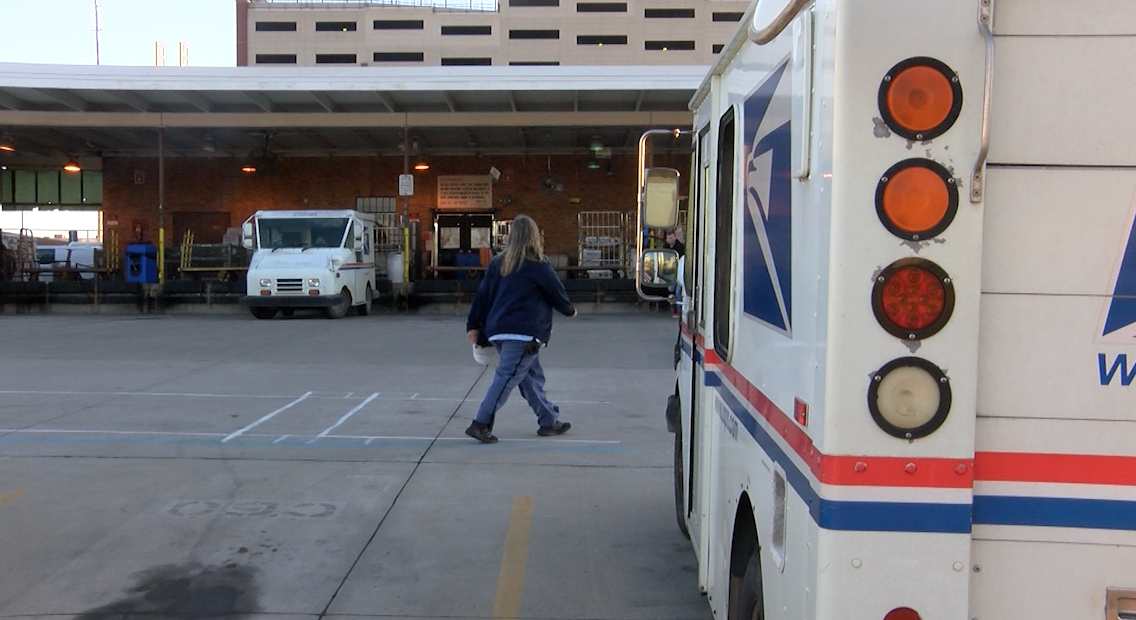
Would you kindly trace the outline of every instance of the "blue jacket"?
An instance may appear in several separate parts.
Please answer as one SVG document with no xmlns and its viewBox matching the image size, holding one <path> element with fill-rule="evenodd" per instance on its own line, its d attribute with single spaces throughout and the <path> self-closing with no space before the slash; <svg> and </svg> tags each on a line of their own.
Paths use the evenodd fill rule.
<svg viewBox="0 0 1136 620">
<path fill-rule="evenodd" d="M 479 330 L 485 339 L 498 334 L 516 334 L 532 336 L 547 344 L 551 335 L 552 325 L 552 312 L 554 308 L 566 316 L 576 313 L 562 283 L 548 263 L 525 259 L 519 268 L 507 276 L 501 276 L 502 257 L 498 256 L 491 261 L 481 282 L 467 318 L 467 330 Z"/>
</svg>

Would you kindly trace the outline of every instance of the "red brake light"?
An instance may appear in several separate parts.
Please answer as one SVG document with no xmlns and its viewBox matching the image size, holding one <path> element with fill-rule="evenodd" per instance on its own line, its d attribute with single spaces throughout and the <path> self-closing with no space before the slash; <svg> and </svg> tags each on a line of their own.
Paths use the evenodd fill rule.
<svg viewBox="0 0 1136 620">
<path fill-rule="evenodd" d="M 905 607 L 894 609 L 884 616 L 884 620 L 922 620 L 920 615 L 914 610 L 910 608 Z"/>
<path fill-rule="evenodd" d="M 877 278 L 872 295 L 873 309 L 878 322 L 889 333 L 907 340 L 921 340 L 938 332 L 948 321 L 953 310 L 954 298 L 953 284 L 943 270 L 929 260 L 911 258 L 898 261 L 884 269 Z"/>
</svg>

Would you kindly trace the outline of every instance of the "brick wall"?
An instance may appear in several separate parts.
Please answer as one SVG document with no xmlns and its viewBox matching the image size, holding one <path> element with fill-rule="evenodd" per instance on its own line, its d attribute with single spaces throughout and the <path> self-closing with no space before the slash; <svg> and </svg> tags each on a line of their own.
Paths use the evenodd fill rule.
<svg viewBox="0 0 1136 620">
<path fill-rule="evenodd" d="M 324 157 L 280 159 L 275 176 L 251 175 L 241 172 L 239 159 L 221 157 L 169 158 L 165 163 L 164 213 L 167 247 L 181 242 L 172 238 L 172 220 L 177 212 L 228 212 L 230 226 L 238 226 L 257 209 L 352 209 L 358 196 L 397 196 L 397 178 L 403 167 L 402 157 Z M 567 254 L 573 262 L 578 256 L 577 214 L 582 211 L 631 211 L 635 210 L 636 160 L 635 154 L 617 155 L 610 160 L 599 160 L 601 169 L 587 170 L 588 155 L 552 156 L 431 157 L 431 170 L 415 173 L 415 194 L 409 201 L 410 216 L 421 220 L 425 229 L 432 225 L 439 175 L 486 175 L 492 165 L 503 172 L 503 177 L 492 185 L 496 219 L 511 219 L 521 212 L 533 217 L 544 230 L 548 254 Z M 104 235 L 114 229 L 121 245 L 136 241 L 133 223 L 143 224 L 145 241 L 158 243 L 158 168 L 156 159 L 108 158 L 104 159 Z M 540 193 L 540 181 L 549 170 L 564 180 L 564 193 L 550 198 Z M 654 164 L 676 167 L 686 178 L 690 159 L 685 156 L 659 157 Z"/>
</svg>

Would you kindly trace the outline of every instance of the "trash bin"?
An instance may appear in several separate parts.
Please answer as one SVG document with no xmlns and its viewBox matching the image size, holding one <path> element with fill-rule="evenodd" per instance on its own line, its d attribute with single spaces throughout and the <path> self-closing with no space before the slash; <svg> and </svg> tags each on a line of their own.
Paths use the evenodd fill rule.
<svg viewBox="0 0 1136 620">
<path fill-rule="evenodd" d="M 125 280 L 129 282 L 152 283 L 158 283 L 157 250 L 153 244 L 145 244 L 132 244 L 127 246 L 125 252 Z"/>
<path fill-rule="evenodd" d="M 465 252 L 460 252 L 455 255 L 455 266 L 460 267 L 470 267 L 475 268 L 480 266 L 480 261 L 477 253 Z M 472 274 L 464 269 L 456 272 L 456 279 L 463 280 L 469 278 Z"/>
<path fill-rule="evenodd" d="M 403 264 L 403 256 L 401 252 L 393 252 L 386 255 L 386 267 L 388 278 L 392 284 L 398 284 L 403 282 L 403 273 L 404 269 Z"/>
</svg>

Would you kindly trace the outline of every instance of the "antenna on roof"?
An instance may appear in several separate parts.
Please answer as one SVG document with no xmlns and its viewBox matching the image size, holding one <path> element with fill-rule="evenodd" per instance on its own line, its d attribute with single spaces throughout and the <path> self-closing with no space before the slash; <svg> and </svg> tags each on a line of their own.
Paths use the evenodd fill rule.
<svg viewBox="0 0 1136 620">
<path fill-rule="evenodd" d="M 101 30 L 100 23 L 100 9 L 98 0 L 94 0 L 94 26 L 93 28 L 95 36 L 96 58 L 96 65 L 101 64 L 99 38 L 99 34 Z"/>
</svg>

